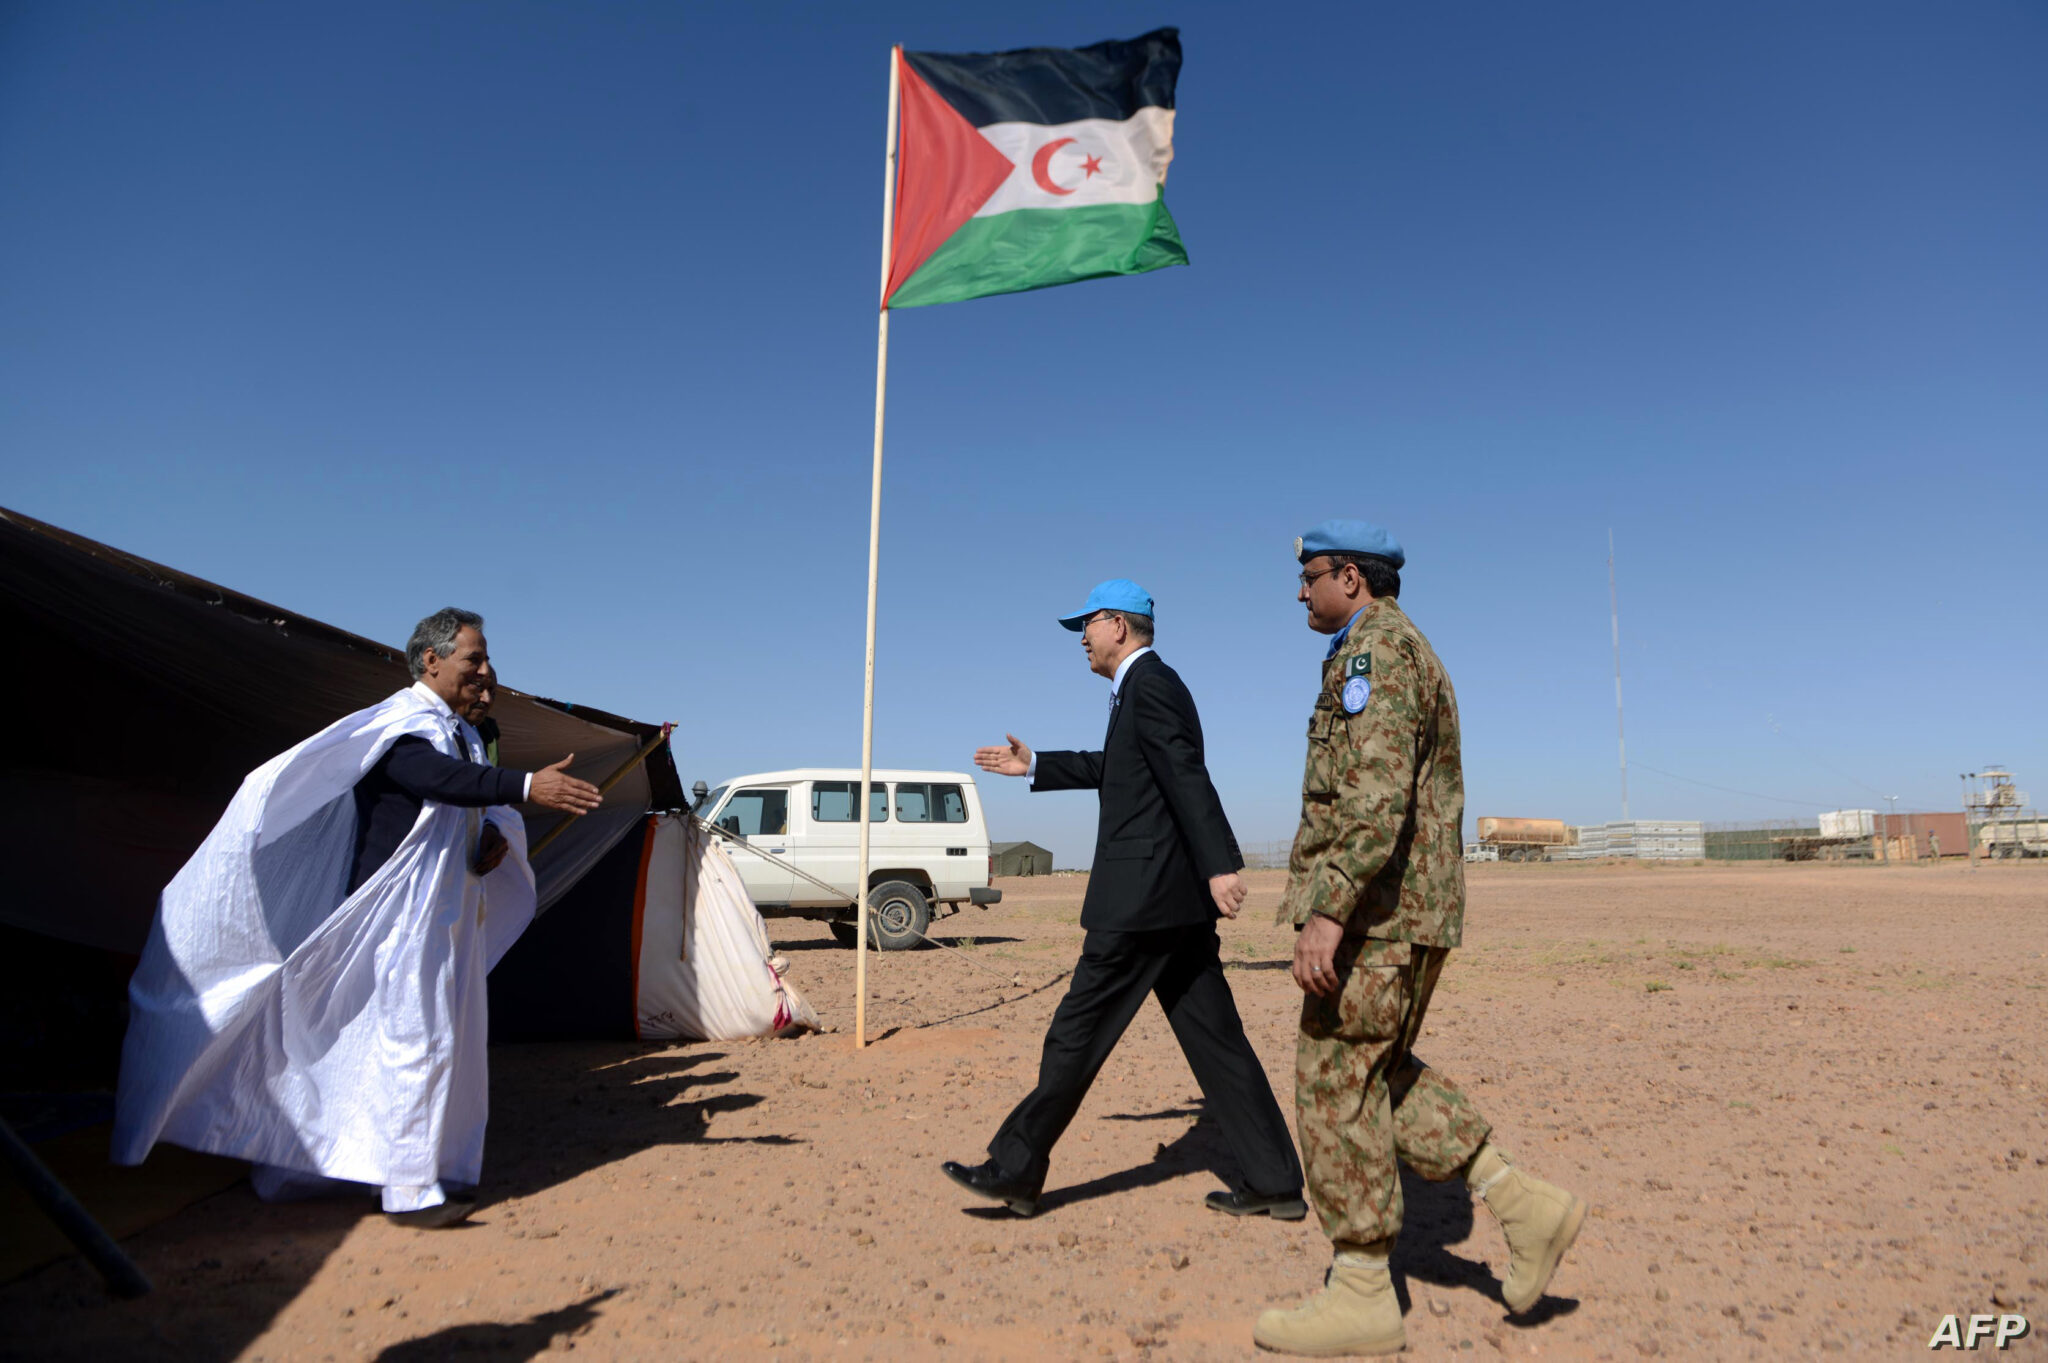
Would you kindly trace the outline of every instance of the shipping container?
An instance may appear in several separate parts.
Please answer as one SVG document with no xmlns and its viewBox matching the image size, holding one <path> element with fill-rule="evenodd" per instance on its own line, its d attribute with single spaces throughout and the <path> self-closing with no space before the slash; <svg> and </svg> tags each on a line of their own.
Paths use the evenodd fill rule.
<svg viewBox="0 0 2048 1363">
<path fill-rule="evenodd" d="M 1922 812 L 1879 816 L 1876 832 L 1889 839 L 1906 841 L 1912 846 L 1911 857 L 1921 858 L 1935 855 L 1933 840 L 1938 839 L 1942 856 L 1965 855 L 1970 838 L 1962 812 L 1945 812 Z"/>
</svg>

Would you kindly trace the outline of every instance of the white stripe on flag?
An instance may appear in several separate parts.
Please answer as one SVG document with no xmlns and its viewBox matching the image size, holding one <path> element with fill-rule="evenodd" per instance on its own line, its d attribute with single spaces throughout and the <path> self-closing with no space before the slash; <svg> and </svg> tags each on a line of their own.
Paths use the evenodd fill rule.
<svg viewBox="0 0 2048 1363">
<path fill-rule="evenodd" d="M 1073 208 L 1110 204 L 1147 204 L 1155 201 L 1172 157 L 1173 110 L 1147 106 L 1127 120 L 1090 119 L 1056 125 L 1009 122 L 988 125 L 977 130 L 1015 166 L 1011 175 L 974 216 L 987 217 L 1024 208 Z M 1044 189 L 1042 179 L 1066 194 Z M 1062 143 L 1042 157 L 1045 148 Z"/>
</svg>

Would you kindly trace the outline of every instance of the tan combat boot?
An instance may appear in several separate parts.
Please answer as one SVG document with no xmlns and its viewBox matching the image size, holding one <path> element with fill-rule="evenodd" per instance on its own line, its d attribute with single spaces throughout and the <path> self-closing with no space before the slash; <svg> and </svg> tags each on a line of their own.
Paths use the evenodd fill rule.
<svg viewBox="0 0 2048 1363">
<path fill-rule="evenodd" d="M 1573 1242 L 1586 1216 L 1586 1204 L 1578 1197 L 1515 1168 L 1488 1142 L 1473 1159 L 1467 1176 L 1468 1186 L 1478 1193 L 1499 1224 L 1510 1248 L 1511 1260 L 1502 1293 L 1509 1312 L 1521 1313 L 1538 1302 L 1563 1256 Z"/>
<path fill-rule="evenodd" d="M 1333 1259 L 1323 1290 L 1301 1307 L 1289 1311 L 1267 1310 L 1253 1328 L 1257 1346 L 1276 1352 L 1314 1357 L 1373 1356 L 1398 1353 L 1406 1346 L 1403 1318 L 1387 1264 L 1391 1240 L 1353 1249 L 1340 1249 Z"/>
</svg>

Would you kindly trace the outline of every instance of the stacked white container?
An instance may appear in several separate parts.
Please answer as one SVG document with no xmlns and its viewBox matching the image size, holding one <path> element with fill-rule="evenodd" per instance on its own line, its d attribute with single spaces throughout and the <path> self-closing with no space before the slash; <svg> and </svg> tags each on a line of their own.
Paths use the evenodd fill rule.
<svg viewBox="0 0 2048 1363">
<path fill-rule="evenodd" d="M 1704 825 L 1703 821 L 1636 820 L 1577 827 L 1577 844 L 1565 850 L 1567 859 L 1579 860 L 1609 857 L 1658 860 L 1689 860 L 1705 858 Z"/>
</svg>

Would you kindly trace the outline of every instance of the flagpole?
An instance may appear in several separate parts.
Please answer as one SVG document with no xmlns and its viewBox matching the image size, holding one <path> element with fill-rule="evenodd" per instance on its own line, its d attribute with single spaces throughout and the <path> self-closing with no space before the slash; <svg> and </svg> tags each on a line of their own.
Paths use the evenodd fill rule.
<svg viewBox="0 0 2048 1363">
<path fill-rule="evenodd" d="M 886 146 L 884 208 L 881 253 L 881 304 L 879 309 L 866 615 L 861 777 L 853 803 L 858 824 L 855 1049 L 865 1048 L 866 962 L 869 910 L 867 888 L 870 866 L 871 819 L 869 806 L 872 775 L 878 569 L 889 321 L 886 293 L 891 262 L 900 92 L 899 75 L 900 49 L 891 47 Z"/>
</svg>

